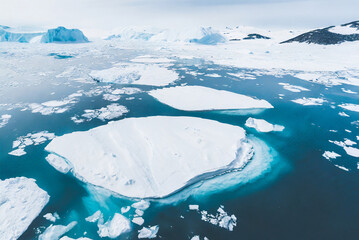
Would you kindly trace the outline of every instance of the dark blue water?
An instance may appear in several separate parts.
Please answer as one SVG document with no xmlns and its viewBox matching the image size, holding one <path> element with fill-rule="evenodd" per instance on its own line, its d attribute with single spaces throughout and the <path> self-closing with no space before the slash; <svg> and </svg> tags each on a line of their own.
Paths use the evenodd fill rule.
<svg viewBox="0 0 359 240">
<path fill-rule="evenodd" d="M 200 62 L 196 65 L 184 63 L 172 66 L 183 78 L 175 84 L 201 85 L 235 92 L 267 100 L 275 107 L 258 113 L 226 114 L 214 111 L 204 112 L 189 112 L 177 110 L 158 102 L 144 92 L 134 95 L 135 99 L 130 101 L 123 97 L 117 102 L 129 108 L 129 113 L 117 119 L 158 115 L 179 116 L 192 116 L 210 119 L 243 127 L 248 117 L 262 118 L 272 123 L 285 126 L 284 132 L 259 133 L 252 129 L 246 129 L 250 138 L 258 139 L 268 146 L 268 155 L 263 155 L 263 165 L 251 167 L 259 170 L 254 174 L 242 175 L 236 184 L 229 186 L 219 181 L 213 181 L 216 190 L 206 192 L 206 183 L 191 187 L 164 201 L 152 201 L 151 206 L 144 214 L 145 226 L 159 225 L 159 237 L 163 239 L 189 239 L 196 234 L 211 239 L 359 239 L 359 186 L 357 164 L 357 159 L 346 154 L 344 150 L 327 140 L 335 140 L 342 141 L 345 137 L 355 141 L 359 133 L 358 126 L 350 123 L 359 119 L 359 113 L 346 111 L 351 118 L 340 117 L 337 113 L 344 110 L 338 107 L 331 108 L 342 103 L 359 103 L 358 95 L 343 93 L 338 86 L 328 88 L 324 86 L 302 81 L 290 76 L 279 78 L 272 76 L 259 76 L 254 80 L 242 80 L 227 74 L 250 70 L 230 68 Z M 22 176 L 36 179 L 38 185 L 50 194 L 50 201 L 39 216 L 20 239 L 37 239 L 36 228 L 43 230 L 51 224 L 41 216 L 48 212 L 57 212 L 61 218 L 55 224 L 67 224 L 75 219 L 78 223 L 66 236 L 75 237 L 86 236 L 93 239 L 99 239 L 96 224 L 86 222 L 84 219 L 99 209 L 104 213 L 105 219 L 120 211 L 121 207 L 131 204 L 131 200 L 109 195 L 83 183 L 69 174 L 65 175 L 57 171 L 46 162 L 45 144 L 27 147 L 25 156 L 18 157 L 7 155 L 12 149 L 12 141 L 26 133 L 46 130 L 59 136 L 70 132 L 87 130 L 107 123 L 96 119 L 80 124 L 75 124 L 70 118 L 76 114 L 81 115 L 85 109 L 97 109 L 112 103 L 102 99 L 102 95 L 94 97 L 81 97 L 78 103 L 67 112 L 47 116 L 18 109 L 3 112 L 13 115 L 6 127 L 0 129 L 0 179 Z M 188 211 L 188 204 L 199 204 L 201 210 L 214 213 L 221 204 L 229 214 L 235 214 L 238 219 L 237 225 L 232 232 L 200 220 L 200 214 L 194 211 Z M 33 91 L 27 90 L 29 99 L 35 102 L 49 101 L 49 93 L 56 89 L 55 99 L 60 99 L 80 89 L 87 90 L 97 85 L 74 84 L 70 86 L 55 86 L 45 84 Z M 289 101 L 300 97 L 320 97 L 321 93 L 328 102 L 320 106 L 303 106 Z M 278 82 L 285 82 L 301 86 L 312 90 L 308 92 L 294 93 L 283 89 Z M 222 78 L 189 75 L 182 67 L 205 74 L 210 73 L 221 74 Z M 327 150 L 336 152 L 343 156 L 331 162 L 321 156 Z M 137 239 L 137 230 L 141 228 L 133 224 L 133 232 L 119 236 L 119 239 Z M 349 173 L 338 168 L 334 164 L 349 168 Z M 156 87 L 137 86 L 145 91 Z M 343 86 L 357 92 L 359 87 Z M 279 98 L 278 94 L 284 94 L 283 100 Z M 123 86 L 112 84 L 113 88 Z M 134 212 L 129 212 L 127 216 L 132 216 Z M 338 132 L 330 132 L 331 128 Z M 348 128 L 352 133 L 344 131 Z"/>
</svg>

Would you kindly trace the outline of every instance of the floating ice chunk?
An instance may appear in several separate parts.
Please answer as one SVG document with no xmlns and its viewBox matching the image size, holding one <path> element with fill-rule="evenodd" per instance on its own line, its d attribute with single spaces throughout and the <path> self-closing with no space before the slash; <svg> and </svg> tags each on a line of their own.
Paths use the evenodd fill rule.
<svg viewBox="0 0 359 240">
<path fill-rule="evenodd" d="M 199 205 L 189 205 L 189 210 L 194 210 L 198 211 L 199 209 Z"/>
<path fill-rule="evenodd" d="M 247 127 L 254 128 L 259 132 L 265 132 L 278 131 L 282 131 L 284 130 L 284 126 L 278 125 L 274 125 L 262 119 L 260 119 L 250 118 L 252 117 L 248 118 L 245 124 Z"/>
<path fill-rule="evenodd" d="M 141 201 L 134 203 L 131 205 L 132 207 L 137 209 L 145 211 L 145 210 L 149 208 L 150 204 L 150 202 L 145 200 L 141 200 Z"/>
<path fill-rule="evenodd" d="M 59 219 L 60 219 L 59 215 L 55 212 L 54 214 L 50 213 L 45 214 L 43 217 L 48 220 L 52 222 L 54 222 Z"/>
<path fill-rule="evenodd" d="M 345 167 L 338 165 L 333 165 L 340 169 L 345 171 L 349 171 L 349 169 Z"/>
<path fill-rule="evenodd" d="M 104 94 L 103 97 L 104 100 L 111 101 L 118 101 L 121 97 L 118 95 L 108 94 Z"/>
<path fill-rule="evenodd" d="M 3 114 L 5 115 L 1 115 L 0 118 L 0 128 L 4 127 L 9 121 L 11 119 L 11 115 L 7 114 Z"/>
<path fill-rule="evenodd" d="M 351 91 L 353 90 L 341 88 L 342 91 L 346 93 L 353 94 L 357 94 L 357 92 Z"/>
<path fill-rule="evenodd" d="M 121 207 L 121 212 L 122 214 L 128 212 L 129 211 L 131 207 L 129 206 L 125 207 Z"/>
<path fill-rule="evenodd" d="M 54 138 L 56 136 L 52 133 L 50 133 L 46 131 L 40 131 L 42 132 L 32 133 L 28 133 L 27 135 L 18 137 L 13 143 L 13 148 L 18 148 L 9 153 L 10 155 L 19 156 L 25 155 L 26 153 L 24 150 L 25 147 L 32 145 L 38 145 L 43 143 Z"/>
<path fill-rule="evenodd" d="M 84 219 L 87 221 L 90 222 L 97 222 L 100 218 L 102 215 L 101 211 L 99 210 L 97 211 L 92 215 Z"/>
<path fill-rule="evenodd" d="M 138 237 L 140 239 L 146 238 L 150 239 L 158 237 L 157 236 L 157 234 L 159 229 L 158 225 L 154 226 L 148 228 L 144 227 L 140 230 L 137 232 L 139 232 Z"/>
<path fill-rule="evenodd" d="M 252 146 L 247 142 L 244 129 L 240 127 L 199 118 L 187 117 L 178 117 L 156 116 L 157 117 L 129 118 L 114 122 L 83 132 L 76 132 L 55 138 L 45 149 L 64 158 L 73 166 L 74 175 L 83 181 L 108 189 L 125 196 L 141 198 L 158 197 L 164 197 L 192 183 L 202 180 L 203 173 L 209 178 L 230 170 L 243 167 L 253 155 Z"/>
<path fill-rule="evenodd" d="M 137 216 L 143 216 L 144 212 L 143 210 L 137 209 L 136 208 L 135 212 Z"/>
<path fill-rule="evenodd" d="M 0 224 L 0 239 L 17 239 L 23 234 L 31 223 L 40 213 L 49 200 L 49 195 L 44 191 L 38 187 L 34 180 L 23 177 L 13 178 L 4 180 L 0 180 L 0 216 L 2 216 Z"/>
<path fill-rule="evenodd" d="M 122 234 L 127 232 L 131 230 L 130 221 L 125 217 L 118 213 L 115 213 L 114 217 L 110 220 L 109 219 L 106 223 L 102 224 L 99 222 L 98 226 L 99 228 L 98 233 L 100 237 L 103 237 L 116 238 Z"/>
<path fill-rule="evenodd" d="M 235 215 L 228 215 L 228 213 L 223 210 L 223 207 L 219 207 L 216 215 L 208 214 L 208 212 L 206 211 L 201 211 L 201 218 L 202 220 L 226 229 L 230 231 L 233 231 L 233 229 L 237 224 L 237 219 Z"/>
<path fill-rule="evenodd" d="M 109 83 L 130 84 L 147 85 L 160 86 L 164 86 L 170 84 L 178 79 L 178 74 L 173 71 L 161 66 L 152 64 L 132 64 L 128 65 L 122 65 L 108 69 L 102 70 L 95 70 L 90 73 L 90 76 L 95 80 L 101 82 Z"/>
<path fill-rule="evenodd" d="M 111 92 L 111 94 L 116 94 L 114 95 L 121 94 L 131 95 L 136 94 L 142 92 L 142 90 L 138 88 L 124 87 L 126 88 L 116 89 Z"/>
<path fill-rule="evenodd" d="M 10 155 L 17 156 L 21 156 L 26 154 L 26 153 L 23 148 L 19 148 L 17 149 L 16 149 L 8 153 Z"/>
<path fill-rule="evenodd" d="M 359 104 L 341 104 L 343 105 L 339 105 L 339 107 L 346 109 L 350 111 L 352 111 L 359 112 Z"/>
<path fill-rule="evenodd" d="M 50 154 L 45 158 L 50 165 L 51 165 L 57 170 L 65 174 L 71 169 L 71 166 L 67 163 L 65 159 L 54 154 Z"/>
<path fill-rule="evenodd" d="M 325 102 L 327 101 L 321 98 L 305 98 L 304 96 L 304 98 L 293 100 L 292 101 L 292 102 L 296 102 L 295 103 L 307 106 L 312 105 L 321 105 Z"/>
<path fill-rule="evenodd" d="M 92 240 L 92 239 L 85 237 L 81 237 L 76 239 L 65 236 L 63 237 L 61 237 L 60 240 Z"/>
<path fill-rule="evenodd" d="M 136 224 L 141 226 L 144 222 L 144 219 L 141 217 L 136 217 L 132 219 L 132 222 Z"/>
<path fill-rule="evenodd" d="M 74 221 L 69 224 L 65 226 L 66 225 L 51 225 L 40 235 L 38 239 L 41 240 L 51 240 L 58 239 L 66 233 L 70 231 L 77 223 L 78 222 Z"/>
<path fill-rule="evenodd" d="M 349 115 L 344 112 L 339 112 L 338 114 L 343 117 L 351 117 Z"/>
<path fill-rule="evenodd" d="M 243 95 L 227 91 L 214 89 L 200 86 L 178 86 L 176 87 L 166 88 L 155 90 L 150 91 L 149 94 L 161 102 L 170 106 L 177 109 L 188 111 L 220 110 L 239 109 L 268 108 L 274 108 L 271 104 L 264 100 L 259 100 Z"/>
<path fill-rule="evenodd" d="M 310 91 L 309 89 L 299 86 L 293 85 L 286 83 L 278 83 L 278 84 L 283 86 L 284 89 L 290 91 L 295 92 Z"/>
<path fill-rule="evenodd" d="M 337 159 L 335 158 L 340 157 L 342 156 L 332 151 L 325 151 L 323 155 L 322 156 L 328 160 L 333 159 Z"/>
<path fill-rule="evenodd" d="M 218 78 L 222 77 L 222 76 L 216 73 L 211 73 L 213 74 L 206 74 L 205 76 L 209 77 Z"/>
<path fill-rule="evenodd" d="M 198 235 L 196 235 L 192 237 L 191 240 L 200 240 L 200 236 Z"/>
<path fill-rule="evenodd" d="M 344 149 L 348 155 L 359 158 L 359 149 L 357 148 L 344 146 Z"/>
<path fill-rule="evenodd" d="M 357 143 L 349 139 L 345 139 L 344 144 L 348 146 L 356 145 Z"/>
<path fill-rule="evenodd" d="M 128 112 L 128 110 L 125 106 L 117 104 L 116 102 L 105 107 L 99 108 L 101 109 L 96 109 L 92 110 L 92 109 L 85 110 L 85 113 L 81 115 L 82 119 L 77 116 L 72 117 L 71 120 L 72 120 L 76 123 L 81 123 L 85 121 L 90 121 L 95 118 L 102 120 L 102 121 L 109 120 L 120 117 Z"/>
</svg>

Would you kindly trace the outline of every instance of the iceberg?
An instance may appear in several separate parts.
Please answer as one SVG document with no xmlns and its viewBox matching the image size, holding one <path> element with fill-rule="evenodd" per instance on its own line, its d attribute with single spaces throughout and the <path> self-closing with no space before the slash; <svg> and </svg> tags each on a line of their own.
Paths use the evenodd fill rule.
<svg viewBox="0 0 359 240">
<path fill-rule="evenodd" d="M 212 120 L 190 117 L 178 117 L 156 116 L 155 117 L 129 118 L 117 121 L 83 132 L 75 132 L 58 137 L 51 141 L 45 149 L 62 157 L 73 166 L 72 171 L 77 178 L 91 184 L 102 187 L 124 196 L 136 198 L 158 198 L 167 196 L 187 186 L 204 179 L 213 177 L 219 174 L 244 167 L 252 156 L 252 145 L 247 142 L 244 129 L 240 127 L 221 123 Z"/>
<path fill-rule="evenodd" d="M 50 213 L 45 214 L 43 217 L 48 220 L 52 222 L 54 222 L 59 219 L 60 219 L 59 215 L 55 212 L 54 214 Z"/>
<path fill-rule="evenodd" d="M 103 237 L 116 238 L 122 234 L 127 232 L 131 230 L 131 228 L 130 221 L 125 217 L 118 213 L 115 213 L 114 217 L 110 220 L 103 224 L 101 223 L 102 219 L 101 218 L 98 224 L 99 229 L 98 233 L 101 238 Z"/>
<path fill-rule="evenodd" d="M 17 239 L 23 234 L 34 219 L 38 216 L 49 200 L 49 195 L 43 190 L 38 187 L 34 179 L 31 179 L 22 177 L 13 178 L 4 180 L 0 180 L 0 216 L 2 216 L 0 223 L 0 239 Z"/>
<path fill-rule="evenodd" d="M 202 36 L 203 37 L 199 38 L 190 39 L 189 42 L 194 43 L 206 45 L 217 45 L 217 44 L 226 42 L 226 38 L 219 33 L 214 31 L 211 27 L 207 28 L 201 28 Z"/>
<path fill-rule="evenodd" d="M 122 64 L 108 69 L 100 70 L 94 70 L 89 73 L 90 77 L 94 80 L 100 82 L 108 83 L 129 84 L 147 85 L 160 86 L 164 86 L 176 81 L 179 77 L 177 73 L 164 67 L 160 66 L 156 64 L 133 64 L 125 65 L 127 64 Z"/>
<path fill-rule="evenodd" d="M 41 41 L 43 43 L 85 43 L 89 42 L 89 41 L 86 36 L 85 37 L 81 30 L 77 29 L 69 29 L 60 26 L 60 27 L 54 29 L 50 29 L 42 36 Z"/>
<path fill-rule="evenodd" d="M 217 209 L 217 213 L 216 215 L 210 214 L 206 211 L 205 210 L 201 211 L 201 218 L 202 220 L 226 229 L 230 231 L 233 231 L 233 229 L 237 224 L 237 219 L 235 215 L 228 215 L 228 213 L 224 211 L 223 206 L 222 206 Z"/>
<path fill-rule="evenodd" d="M 140 239 L 146 238 L 150 239 L 158 237 L 157 236 L 157 235 L 159 228 L 158 226 L 153 226 L 148 228 L 144 227 L 140 230 L 137 232 L 139 232 L 138 237 Z"/>
<path fill-rule="evenodd" d="M 283 86 L 284 89 L 292 92 L 298 92 L 307 91 L 311 91 L 308 89 L 300 86 L 294 85 L 293 85 L 286 83 L 278 83 L 278 84 Z"/>
<path fill-rule="evenodd" d="M 190 111 L 222 110 L 247 109 L 252 109 L 259 108 L 264 109 L 273 107 L 270 103 L 264 100 L 260 100 L 244 95 L 222 90 L 218 90 L 206 87 L 198 86 L 178 86 L 175 87 L 159 89 L 150 91 L 149 94 L 161 102 L 179 110 Z"/>
<path fill-rule="evenodd" d="M 333 151 L 325 151 L 322 156 L 328 160 L 333 159 L 337 159 L 335 158 L 340 157 L 342 156 L 338 154 Z"/>
<path fill-rule="evenodd" d="M 51 240 L 58 239 L 73 228 L 77 223 L 78 222 L 74 221 L 69 224 L 65 226 L 66 225 L 51 225 L 40 235 L 38 239 L 41 240 Z"/>
<path fill-rule="evenodd" d="M 343 108 L 350 111 L 359 112 L 359 104 L 352 104 L 346 103 L 348 104 L 342 104 L 338 106 L 342 108 Z"/>
<path fill-rule="evenodd" d="M 44 33 L 26 33 L 16 32 L 16 30 L 6 26 L 0 26 L 0 42 L 12 42 L 29 43 L 32 39 L 42 35 Z"/>
<path fill-rule="evenodd" d="M 247 127 L 254 128 L 259 132 L 267 132 L 278 131 L 282 131 L 284 130 L 284 126 L 278 125 L 274 125 L 262 119 L 260 119 L 250 118 L 252 117 L 248 118 L 245 124 Z"/>
</svg>

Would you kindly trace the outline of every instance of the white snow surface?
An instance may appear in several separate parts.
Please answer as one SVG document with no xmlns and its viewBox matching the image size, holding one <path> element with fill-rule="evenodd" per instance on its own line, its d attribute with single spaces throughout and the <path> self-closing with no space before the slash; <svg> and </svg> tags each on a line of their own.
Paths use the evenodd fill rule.
<svg viewBox="0 0 359 240">
<path fill-rule="evenodd" d="M 199 86 L 179 86 L 175 87 L 165 88 L 151 91 L 148 93 L 159 101 L 172 107 L 178 109 L 188 111 L 220 110 L 240 109 L 269 108 L 274 108 L 271 104 L 265 100 L 260 100 L 247 96 L 223 90 L 218 90 L 211 88 Z"/>
<path fill-rule="evenodd" d="M 0 216 L 2 216 L 0 223 L 0 239 L 14 240 L 20 237 L 26 230 L 31 223 L 40 213 L 49 200 L 49 195 L 43 190 L 39 188 L 35 182 L 35 180 L 23 177 L 13 178 L 4 180 L 0 180 Z"/>
<path fill-rule="evenodd" d="M 176 81 L 179 77 L 177 73 L 162 66 L 155 64 L 137 64 L 133 63 L 133 64 L 126 65 L 122 64 L 108 69 L 100 70 L 95 70 L 91 71 L 90 76 L 95 80 L 102 82 L 109 83 L 130 84 L 147 85 L 160 86 L 164 86 Z"/>
<path fill-rule="evenodd" d="M 54 139 L 45 149 L 64 158 L 73 165 L 72 173 L 79 179 L 92 184 L 103 187 L 124 196 L 141 198 L 164 197 L 184 187 L 191 182 L 201 180 L 201 175 L 206 173 L 206 177 L 217 175 L 220 172 L 243 167 L 252 156 L 252 146 L 247 142 L 244 129 L 239 127 L 199 118 L 189 117 L 178 117 L 156 116 L 157 117 L 129 118 L 114 122 L 83 132 L 74 132 Z"/>
<path fill-rule="evenodd" d="M 248 118 L 245 124 L 247 127 L 254 128 L 259 132 L 267 132 L 278 131 L 282 131 L 284 130 L 284 126 L 272 124 L 262 119 L 256 119 L 251 117 L 249 118 Z"/>
<path fill-rule="evenodd" d="M 345 35 L 355 34 L 359 34 L 359 30 L 353 27 L 347 26 L 336 26 L 334 27 L 329 29 L 329 31 L 335 33 Z"/>
</svg>

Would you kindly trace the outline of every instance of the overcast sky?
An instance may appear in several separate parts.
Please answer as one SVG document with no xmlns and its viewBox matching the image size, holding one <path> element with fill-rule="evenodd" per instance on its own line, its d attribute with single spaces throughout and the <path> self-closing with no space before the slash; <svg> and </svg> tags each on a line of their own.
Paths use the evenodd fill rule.
<svg viewBox="0 0 359 240">
<path fill-rule="evenodd" d="M 129 26 L 156 26 L 160 27 L 195 26 L 212 26 L 216 27 L 227 26 L 247 25 L 259 27 L 284 28 L 309 28 L 339 24 L 359 19 L 359 0 L 249 0 L 0 0 L 0 25 L 19 26 L 23 25 L 47 28 L 62 25 L 68 27 L 102 29 L 107 30 Z"/>
</svg>

